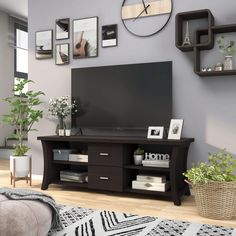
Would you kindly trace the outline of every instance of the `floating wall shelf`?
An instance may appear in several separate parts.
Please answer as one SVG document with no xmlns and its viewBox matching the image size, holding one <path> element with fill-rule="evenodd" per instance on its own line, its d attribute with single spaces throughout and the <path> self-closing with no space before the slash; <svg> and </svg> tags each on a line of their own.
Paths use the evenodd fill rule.
<svg viewBox="0 0 236 236">
<path fill-rule="evenodd" d="M 204 9 L 202 10 L 193 11 L 178 13 L 176 16 L 176 25 L 175 23 L 176 30 L 175 34 L 176 46 L 178 49 L 184 52 L 193 51 L 194 55 L 194 72 L 200 76 L 215 76 L 232 75 L 236 75 L 236 70 L 211 71 L 202 72 L 200 66 L 201 68 L 201 50 L 209 50 L 213 48 L 215 39 L 215 34 L 224 33 L 236 32 L 236 24 L 216 26 L 214 26 L 214 17 L 209 9 Z M 191 20 L 196 20 L 203 19 L 206 18 L 208 24 L 207 28 L 203 29 L 197 29 L 194 35 L 194 43 L 193 41 L 189 47 L 189 45 L 185 46 L 183 44 L 184 39 L 183 38 L 183 28 L 184 22 Z M 201 36 L 208 36 L 206 42 L 201 42 Z"/>
</svg>

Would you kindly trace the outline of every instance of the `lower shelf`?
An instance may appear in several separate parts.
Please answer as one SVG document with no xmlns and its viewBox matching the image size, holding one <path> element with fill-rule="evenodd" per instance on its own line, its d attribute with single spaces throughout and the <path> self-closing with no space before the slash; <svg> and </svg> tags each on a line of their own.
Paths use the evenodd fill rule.
<svg viewBox="0 0 236 236">
<path fill-rule="evenodd" d="M 169 190 L 165 192 L 157 191 L 144 190 L 138 189 L 127 188 L 123 190 L 125 191 L 123 192 L 130 193 L 134 193 L 147 194 L 154 195 L 165 196 L 169 196 L 167 197 L 171 196 L 171 191 Z"/>
<path fill-rule="evenodd" d="M 79 183 L 71 181 L 72 182 L 67 181 L 55 180 L 50 184 L 57 184 L 67 186 L 77 187 L 84 188 L 88 188 L 88 183 Z"/>
</svg>

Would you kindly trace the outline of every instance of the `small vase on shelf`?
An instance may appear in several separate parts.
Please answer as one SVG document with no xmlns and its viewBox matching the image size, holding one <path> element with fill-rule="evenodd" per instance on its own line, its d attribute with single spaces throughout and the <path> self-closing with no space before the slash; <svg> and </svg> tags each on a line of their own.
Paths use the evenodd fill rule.
<svg viewBox="0 0 236 236">
<path fill-rule="evenodd" d="M 65 126 L 64 119 L 62 117 L 58 117 L 58 120 L 59 122 L 56 129 L 56 134 L 60 136 L 64 136 L 65 132 Z"/>
<path fill-rule="evenodd" d="M 233 70 L 233 57 L 230 55 L 226 55 L 224 61 L 224 65 L 223 63 L 224 67 L 223 65 L 224 70 Z"/>
</svg>

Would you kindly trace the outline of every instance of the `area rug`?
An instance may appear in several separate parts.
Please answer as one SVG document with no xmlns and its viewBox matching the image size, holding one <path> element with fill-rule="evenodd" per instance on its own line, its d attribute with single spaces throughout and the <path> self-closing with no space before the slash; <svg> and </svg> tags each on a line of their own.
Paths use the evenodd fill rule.
<svg viewBox="0 0 236 236">
<path fill-rule="evenodd" d="M 64 230 L 57 232 L 49 232 L 49 236 L 158 236 L 222 236 L 236 236 L 236 228 L 229 228 L 204 224 L 191 223 L 186 221 L 177 221 L 147 216 L 141 216 L 110 211 L 105 211 L 75 207 L 63 206 L 60 212 L 61 219 L 64 226 Z"/>
</svg>

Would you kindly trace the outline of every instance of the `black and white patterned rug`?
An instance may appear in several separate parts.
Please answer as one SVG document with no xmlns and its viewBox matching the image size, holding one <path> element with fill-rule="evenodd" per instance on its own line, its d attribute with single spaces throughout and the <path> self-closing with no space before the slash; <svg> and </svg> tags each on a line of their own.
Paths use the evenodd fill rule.
<svg viewBox="0 0 236 236">
<path fill-rule="evenodd" d="M 50 232 L 49 236 L 158 236 L 222 236 L 236 236 L 236 228 L 228 228 L 220 226 L 192 223 L 185 221 L 176 221 L 147 216 L 141 216 L 110 211 L 104 211 L 75 207 L 63 206 L 60 212 L 61 219 L 64 226 L 64 230 L 57 232 Z"/>
</svg>

